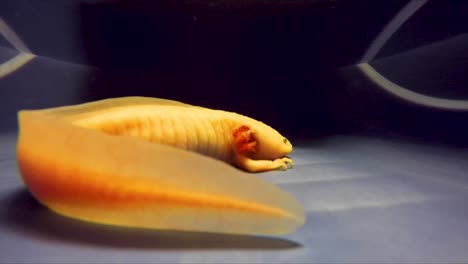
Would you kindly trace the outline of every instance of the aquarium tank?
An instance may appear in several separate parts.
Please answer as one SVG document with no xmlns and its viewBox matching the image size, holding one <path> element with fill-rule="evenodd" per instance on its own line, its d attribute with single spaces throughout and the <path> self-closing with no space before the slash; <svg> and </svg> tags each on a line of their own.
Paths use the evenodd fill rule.
<svg viewBox="0 0 468 264">
<path fill-rule="evenodd" d="M 31 263 L 189 263 L 466 263 L 468 259 L 468 29 L 468 1 L 460 0 L 186 0 L 136 1 L 126 0 L 14 0 L 0 3 L 0 263 Z"/>
</svg>

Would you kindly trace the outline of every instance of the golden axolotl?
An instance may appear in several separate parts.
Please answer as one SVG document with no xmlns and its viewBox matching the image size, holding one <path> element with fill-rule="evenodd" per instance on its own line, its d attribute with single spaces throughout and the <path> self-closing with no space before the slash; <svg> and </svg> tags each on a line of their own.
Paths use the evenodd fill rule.
<svg viewBox="0 0 468 264">
<path fill-rule="evenodd" d="M 179 102 L 154 98 L 129 97 L 105 100 L 78 105 L 38 110 L 23 110 L 18 113 L 19 135 L 17 149 L 18 163 L 22 178 L 29 191 L 38 201 L 59 214 L 90 222 L 130 227 L 241 234 L 287 234 L 299 228 L 305 222 L 305 212 L 298 202 L 289 194 L 269 182 L 231 166 L 228 162 L 248 171 L 264 171 L 292 166 L 292 161 L 284 156 L 292 150 L 290 142 L 269 126 L 242 115 L 184 104 Z"/>
<path fill-rule="evenodd" d="M 287 169 L 293 166 L 293 161 L 285 156 L 292 151 L 292 146 L 288 139 L 271 127 L 261 122 L 249 117 L 235 113 L 195 106 L 171 100 L 145 97 L 123 97 L 92 102 L 79 105 L 54 108 L 43 110 L 43 113 L 63 117 L 75 125 L 102 131 L 109 134 L 130 136 L 140 138 L 148 141 L 172 146 L 206 155 L 229 163 L 250 172 L 256 172 L 280 169 Z"/>
</svg>

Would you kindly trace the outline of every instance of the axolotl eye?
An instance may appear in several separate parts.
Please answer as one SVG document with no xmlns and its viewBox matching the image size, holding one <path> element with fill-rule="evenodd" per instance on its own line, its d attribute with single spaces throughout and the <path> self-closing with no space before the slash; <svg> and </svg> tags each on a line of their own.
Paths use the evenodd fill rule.
<svg viewBox="0 0 468 264">
<path fill-rule="evenodd" d="M 283 138 L 283 142 L 285 145 L 288 141 L 288 139 L 287 138 Z"/>
</svg>

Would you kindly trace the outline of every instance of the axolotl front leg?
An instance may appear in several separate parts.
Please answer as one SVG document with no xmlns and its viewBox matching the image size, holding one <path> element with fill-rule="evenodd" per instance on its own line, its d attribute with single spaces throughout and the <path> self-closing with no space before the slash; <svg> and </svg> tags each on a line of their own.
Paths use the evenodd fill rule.
<svg viewBox="0 0 468 264">
<path fill-rule="evenodd" d="M 257 160 L 253 159 L 249 156 L 257 151 L 258 144 L 257 140 L 250 129 L 246 126 L 242 126 L 233 130 L 233 144 L 234 160 L 234 164 L 244 170 L 251 172 L 259 172 L 275 170 L 286 170 L 294 165 L 292 159 L 285 157 L 276 158 L 271 160 Z"/>
</svg>

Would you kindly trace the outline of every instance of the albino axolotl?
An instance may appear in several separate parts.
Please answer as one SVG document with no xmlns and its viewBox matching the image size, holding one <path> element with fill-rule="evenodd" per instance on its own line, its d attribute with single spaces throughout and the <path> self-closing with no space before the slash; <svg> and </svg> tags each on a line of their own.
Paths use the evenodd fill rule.
<svg viewBox="0 0 468 264">
<path fill-rule="evenodd" d="M 300 227 L 305 221 L 305 211 L 293 197 L 276 186 L 250 173 L 278 169 L 286 169 L 292 165 L 292 160 L 285 156 L 292 151 L 291 143 L 275 130 L 267 125 L 248 117 L 233 113 L 200 107 L 169 100 L 139 97 L 124 97 L 76 105 L 38 110 L 23 110 L 18 113 L 19 135 L 17 149 L 17 159 L 23 181 L 33 196 L 45 206 L 62 215 L 89 222 L 129 227 L 237 234 L 262 234 L 273 235 L 290 233 Z M 232 165 L 247 171 L 239 170 Z"/>
<path fill-rule="evenodd" d="M 172 146 L 200 153 L 229 163 L 249 172 L 256 172 L 280 169 L 287 169 L 293 166 L 293 161 L 285 156 L 292 151 L 292 145 L 287 139 L 271 127 L 261 122 L 249 117 L 235 113 L 195 106 L 171 100 L 145 97 L 121 97 L 72 106 L 61 107 L 44 110 L 43 113 L 66 116 L 69 121 L 76 125 L 102 131 L 109 134 L 131 136 L 153 142 Z"/>
</svg>

